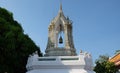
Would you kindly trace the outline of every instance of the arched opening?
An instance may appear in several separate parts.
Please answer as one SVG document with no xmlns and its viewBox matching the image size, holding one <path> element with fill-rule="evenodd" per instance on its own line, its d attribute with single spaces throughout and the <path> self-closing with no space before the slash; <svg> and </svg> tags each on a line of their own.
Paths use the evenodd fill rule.
<svg viewBox="0 0 120 73">
<path fill-rule="evenodd" d="M 60 25 L 57 27 L 57 33 L 58 31 L 57 36 L 57 47 L 62 48 L 66 45 L 64 44 L 65 42 L 65 38 L 64 35 L 65 37 L 64 32 L 64 28 L 62 24 L 58 24 Z"/>
<path fill-rule="evenodd" d="M 64 37 L 64 33 L 65 32 L 61 31 L 60 32 L 58 35 L 58 46 L 59 48 L 63 48 L 65 46 L 64 42 L 65 43 L 64 39 L 65 41 Z"/>
</svg>

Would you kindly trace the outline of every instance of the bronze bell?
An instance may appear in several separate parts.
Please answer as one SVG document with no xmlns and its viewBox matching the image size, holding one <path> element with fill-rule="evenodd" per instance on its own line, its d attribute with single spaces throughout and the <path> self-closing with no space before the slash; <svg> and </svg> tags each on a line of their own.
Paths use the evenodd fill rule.
<svg viewBox="0 0 120 73">
<path fill-rule="evenodd" d="M 59 42 L 61 45 L 63 42 L 63 40 L 61 36 L 60 35 Z"/>
</svg>

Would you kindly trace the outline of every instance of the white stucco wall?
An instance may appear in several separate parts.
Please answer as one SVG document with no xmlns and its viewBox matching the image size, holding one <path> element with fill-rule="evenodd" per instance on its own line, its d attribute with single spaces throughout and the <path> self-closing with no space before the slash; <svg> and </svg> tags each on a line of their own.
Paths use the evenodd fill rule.
<svg viewBox="0 0 120 73">
<path fill-rule="evenodd" d="M 28 71 L 27 73 L 94 73 L 92 69 L 93 68 L 92 59 L 90 55 L 91 54 L 85 53 L 81 53 L 80 55 L 76 56 L 58 56 L 40 57 L 39 58 L 37 54 L 33 54 L 35 55 L 29 57 L 28 60 L 26 67 Z"/>
</svg>

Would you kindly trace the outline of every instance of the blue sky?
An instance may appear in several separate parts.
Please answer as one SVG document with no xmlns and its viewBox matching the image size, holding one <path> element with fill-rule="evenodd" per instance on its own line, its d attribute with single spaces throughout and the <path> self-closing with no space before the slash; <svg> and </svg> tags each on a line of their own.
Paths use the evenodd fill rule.
<svg viewBox="0 0 120 73">
<path fill-rule="evenodd" d="M 77 51 L 78 55 L 81 49 L 84 51 L 86 51 L 92 54 L 93 58 L 93 60 L 97 59 L 99 55 L 107 54 L 110 56 L 114 55 L 115 51 L 120 49 L 120 0 L 61 0 L 62 2 L 64 15 L 69 17 L 73 22 L 73 35 L 75 47 Z M 57 15 L 59 8 L 60 4 L 60 0 L 0 0 L 0 7 L 6 8 L 14 14 L 14 19 L 18 21 L 22 26 L 26 35 L 27 33 L 35 43 L 40 47 L 43 54 L 46 48 L 48 36 L 48 27 L 51 20 Z"/>
</svg>

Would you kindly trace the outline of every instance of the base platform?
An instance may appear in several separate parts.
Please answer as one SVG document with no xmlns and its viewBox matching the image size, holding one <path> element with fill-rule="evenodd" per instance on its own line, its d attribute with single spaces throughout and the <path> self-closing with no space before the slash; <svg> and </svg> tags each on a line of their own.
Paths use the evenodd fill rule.
<svg viewBox="0 0 120 73">
<path fill-rule="evenodd" d="M 26 67 L 28 71 L 25 73 L 94 73 L 93 69 L 93 65 L 91 55 L 87 53 L 80 53 L 80 55 L 76 56 L 55 56 L 43 57 L 39 57 L 37 56 L 39 55 L 35 54 L 34 55 L 29 57 L 28 60 Z"/>
</svg>

